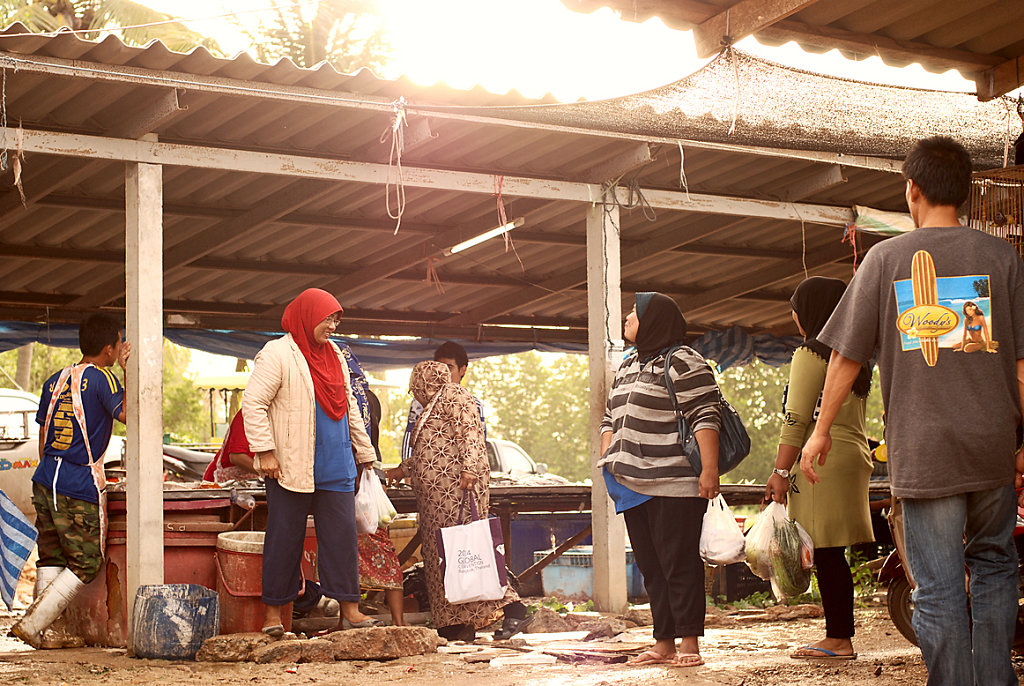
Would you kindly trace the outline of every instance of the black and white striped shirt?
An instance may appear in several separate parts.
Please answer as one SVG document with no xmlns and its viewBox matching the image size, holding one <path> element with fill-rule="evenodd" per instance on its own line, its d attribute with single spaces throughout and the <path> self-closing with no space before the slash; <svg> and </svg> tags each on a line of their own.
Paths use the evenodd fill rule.
<svg viewBox="0 0 1024 686">
<path fill-rule="evenodd" d="M 635 353 L 625 359 L 616 374 L 600 432 L 613 432 L 611 447 L 597 464 L 608 469 L 620 483 L 641 494 L 679 497 L 698 496 L 697 477 L 682 449 L 674 410 L 665 382 L 665 357 L 660 355 L 641 365 Z M 721 422 L 719 391 L 711 368 L 699 353 L 684 345 L 672 354 L 670 373 L 680 411 L 694 432 L 703 429 L 719 430 Z"/>
</svg>

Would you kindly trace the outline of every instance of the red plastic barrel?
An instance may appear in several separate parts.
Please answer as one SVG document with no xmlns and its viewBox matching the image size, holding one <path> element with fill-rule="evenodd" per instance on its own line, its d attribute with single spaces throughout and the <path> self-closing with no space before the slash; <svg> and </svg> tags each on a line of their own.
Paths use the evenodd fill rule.
<svg viewBox="0 0 1024 686">
<path fill-rule="evenodd" d="M 260 631 L 263 625 L 265 609 L 261 599 L 262 591 L 262 563 L 265 532 L 236 532 L 218 534 L 216 547 L 217 591 L 220 597 L 220 633 L 224 634 Z M 286 631 L 291 627 L 291 604 L 282 607 L 282 622 Z"/>
</svg>

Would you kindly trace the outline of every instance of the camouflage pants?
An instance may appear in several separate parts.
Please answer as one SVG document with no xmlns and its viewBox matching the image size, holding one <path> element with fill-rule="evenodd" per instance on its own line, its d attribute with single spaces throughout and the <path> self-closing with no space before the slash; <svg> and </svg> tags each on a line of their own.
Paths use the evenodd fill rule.
<svg viewBox="0 0 1024 686">
<path fill-rule="evenodd" d="M 54 491 L 33 481 L 33 505 L 37 513 L 36 522 L 38 533 L 37 543 L 39 555 L 37 566 L 67 567 L 86 584 L 98 575 L 103 561 L 103 555 L 100 545 L 99 505 L 56 493 L 56 508 L 54 501 Z"/>
</svg>

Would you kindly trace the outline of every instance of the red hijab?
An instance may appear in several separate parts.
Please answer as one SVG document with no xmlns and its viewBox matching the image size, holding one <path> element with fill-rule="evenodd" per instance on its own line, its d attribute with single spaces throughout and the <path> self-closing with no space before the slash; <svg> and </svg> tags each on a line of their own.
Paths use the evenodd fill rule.
<svg viewBox="0 0 1024 686">
<path fill-rule="evenodd" d="M 307 362 L 312 379 L 316 401 L 327 415 L 337 421 L 344 417 L 347 412 L 347 396 L 341 363 L 333 343 L 321 344 L 314 339 L 314 328 L 329 315 L 343 312 L 343 308 L 334 296 L 321 289 L 311 288 L 304 291 L 287 306 L 282 317 L 282 328 L 291 334 Z"/>
</svg>

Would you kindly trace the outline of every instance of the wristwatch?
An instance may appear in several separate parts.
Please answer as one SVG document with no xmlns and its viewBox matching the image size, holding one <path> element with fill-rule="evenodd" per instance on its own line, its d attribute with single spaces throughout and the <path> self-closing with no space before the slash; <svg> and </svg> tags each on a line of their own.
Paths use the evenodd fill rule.
<svg viewBox="0 0 1024 686">
<path fill-rule="evenodd" d="M 788 479 L 790 475 L 790 470 L 786 469 L 774 468 L 773 472 L 778 475 L 785 479 Z"/>
</svg>

